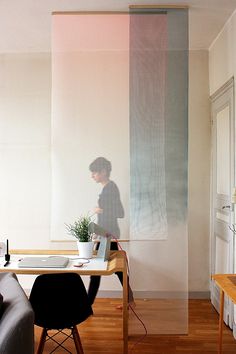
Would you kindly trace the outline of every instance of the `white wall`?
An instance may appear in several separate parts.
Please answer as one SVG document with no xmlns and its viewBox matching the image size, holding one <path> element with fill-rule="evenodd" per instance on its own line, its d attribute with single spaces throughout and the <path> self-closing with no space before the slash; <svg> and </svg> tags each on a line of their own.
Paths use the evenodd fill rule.
<svg viewBox="0 0 236 354">
<path fill-rule="evenodd" d="M 0 201 L 0 238 L 2 242 L 8 236 L 11 248 L 18 248 L 47 247 L 48 243 L 50 212 L 50 56 L 43 54 L 5 54 L 0 56 L 0 145 L 1 167 Z"/>
<path fill-rule="evenodd" d="M 58 243 L 50 241 L 51 165 L 51 61 L 50 54 L 34 53 L 36 54 L 5 54 L 0 56 L 0 147 L 1 169 L 0 204 L 0 242 L 8 237 L 10 241 L 10 248 L 66 249 L 77 248 L 74 242 Z M 209 215 L 209 168 L 210 134 L 207 78 L 208 74 L 207 51 L 192 51 L 190 55 L 190 89 L 189 120 L 189 285 L 189 291 L 207 291 L 209 275 Z M 157 241 L 146 244 L 141 243 L 130 249 L 133 265 L 138 268 L 134 271 L 133 285 L 136 290 L 171 290 L 168 284 L 172 270 L 163 268 L 163 262 L 168 263 L 168 256 L 171 260 L 171 255 L 167 253 L 167 258 L 161 252 Z M 102 279 L 101 290 L 115 290 L 121 289 L 115 276 Z M 149 270 L 144 282 L 143 274 L 136 270 L 145 268 Z M 143 258 L 137 262 L 135 257 L 141 253 Z M 188 276 L 185 269 L 182 278 Z M 150 257 L 150 248 L 155 253 Z M 150 273 L 151 269 L 155 269 L 154 273 Z M 28 287 L 28 280 L 24 283 Z"/>
<path fill-rule="evenodd" d="M 236 12 L 235 12 L 225 26 L 222 31 L 218 36 L 209 49 L 209 73 L 210 93 L 211 95 L 224 84 L 234 75 L 235 77 L 236 67 Z"/>
</svg>

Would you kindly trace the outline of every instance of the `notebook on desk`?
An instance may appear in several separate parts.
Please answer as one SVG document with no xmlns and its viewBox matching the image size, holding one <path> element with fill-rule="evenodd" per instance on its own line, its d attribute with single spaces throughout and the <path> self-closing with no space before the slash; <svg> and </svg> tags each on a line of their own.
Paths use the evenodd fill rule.
<svg viewBox="0 0 236 354">
<path fill-rule="evenodd" d="M 43 256 L 37 257 L 32 256 L 30 257 L 25 257 L 21 260 L 18 263 L 18 267 L 21 268 L 64 268 L 68 265 L 69 261 L 69 258 L 61 256 Z"/>
</svg>

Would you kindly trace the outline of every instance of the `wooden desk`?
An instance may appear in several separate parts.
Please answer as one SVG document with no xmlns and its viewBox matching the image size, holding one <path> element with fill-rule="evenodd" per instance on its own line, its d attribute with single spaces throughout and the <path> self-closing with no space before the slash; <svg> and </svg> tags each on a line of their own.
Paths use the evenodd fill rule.
<svg viewBox="0 0 236 354">
<path fill-rule="evenodd" d="M 124 251 L 111 251 L 111 255 L 106 270 L 90 270 L 85 267 L 80 268 L 72 267 L 60 269 L 46 268 L 19 268 L 10 264 L 9 267 L 0 267 L 0 272 L 13 272 L 17 274 L 39 274 L 61 272 L 72 272 L 77 273 L 81 275 L 97 275 L 106 276 L 111 275 L 117 272 L 122 272 L 123 274 L 123 336 L 123 354 L 128 354 L 128 284 L 127 269 L 126 256 Z M 11 250 L 10 253 L 14 258 L 16 254 L 17 255 L 54 255 L 76 255 L 79 253 L 76 251 L 40 250 Z"/>
<path fill-rule="evenodd" d="M 224 298 L 225 294 L 232 300 L 235 305 L 236 303 L 236 274 L 214 274 L 216 275 L 212 275 L 212 278 L 218 286 L 220 290 L 220 306 L 219 327 L 219 340 L 218 353 L 221 354 L 222 352 L 222 339 L 223 327 L 224 307 Z"/>
</svg>

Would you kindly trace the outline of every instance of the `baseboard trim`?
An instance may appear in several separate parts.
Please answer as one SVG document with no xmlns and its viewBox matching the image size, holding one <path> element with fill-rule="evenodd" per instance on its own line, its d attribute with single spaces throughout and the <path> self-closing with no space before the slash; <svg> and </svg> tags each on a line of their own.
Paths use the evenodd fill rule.
<svg viewBox="0 0 236 354">
<path fill-rule="evenodd" d="M 189 299 L 209 299 L 210 301 L 210 291 L 190 291 L 189 294 Z"/>
<path fill-rule="evenodd" d="M 162 299 L 210 299 L 210 291 L 191 291 L 187 293 L 181 292 L 177 292 L 155 291 L 134 291 L 134 297 L 137 298 L 144 298 L 151 299 L 149 298 Z M 100 290 L 98 293 L 97 297 L 104 298 L 122 298 L 122 291 L 110 291 Z"/>
</svg>

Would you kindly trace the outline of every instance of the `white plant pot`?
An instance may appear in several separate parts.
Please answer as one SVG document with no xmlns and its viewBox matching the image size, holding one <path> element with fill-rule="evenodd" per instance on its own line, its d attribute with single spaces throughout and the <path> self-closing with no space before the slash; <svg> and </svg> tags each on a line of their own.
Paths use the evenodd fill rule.
<svg viewBox="0 0 236 354">
<path fill-rule="evenodd" d="M 77 241 L 77 245 L 79 253 L 79 257 L 82 258 L 92 258 L 93 254 L 94 242 L 92 241 L 87 242 L 83 242 Z"/>
</svg>

